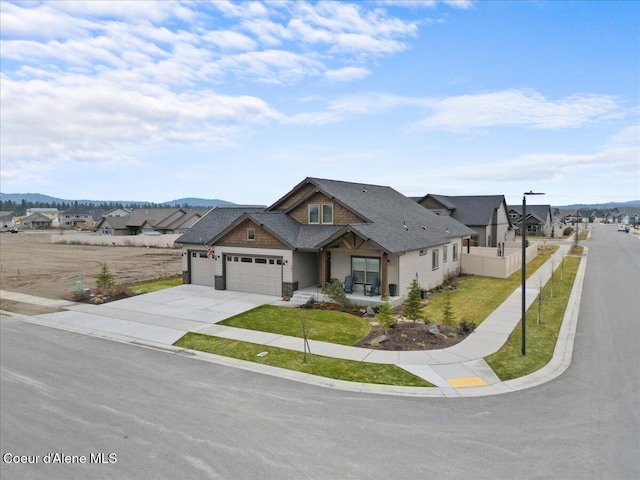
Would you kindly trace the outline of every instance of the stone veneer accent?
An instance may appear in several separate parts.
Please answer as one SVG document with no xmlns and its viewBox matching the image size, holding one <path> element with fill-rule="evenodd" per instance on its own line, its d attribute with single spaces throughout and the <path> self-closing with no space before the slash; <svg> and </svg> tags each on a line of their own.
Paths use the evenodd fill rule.
<svg viewBox="0 0 640 480">
<path fill-rule="evenodd" d="M 189 270 L 186 270 L 182 272 L 182 278 L 183 284 L 189 284 L 191 283 L 190 272 Z"/>
<path fill-rule="evenodd" d="M 226 284 L 224 276 L 219 275 L 215 275 L 214 278 L 214 288 L 217 290 L 226 290 Z"/>
<path fill-rule="evenodd" d="M 282 285 L 282 296 L 285 297 L 292 297 L 294 292 L 299 289 L 298 288 L 298 282 L 283 282 Z"/>
</svg>

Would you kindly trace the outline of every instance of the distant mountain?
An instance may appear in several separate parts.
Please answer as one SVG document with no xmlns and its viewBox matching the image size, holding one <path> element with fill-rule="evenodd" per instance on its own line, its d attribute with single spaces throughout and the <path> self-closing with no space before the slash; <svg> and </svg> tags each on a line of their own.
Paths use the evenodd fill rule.
<svg viewBox="0 0 640 480">
<path fill-rule="evenodd" d="M 217 199 L 187 198 L 182 198 L 166 202 L 160 203 L 142 201 L 122 200 L 91 200 L 83 199 L 77 201 L 80 204 L 92 204 L 96 205 L 107 204 L 116 204 L 129 205 L 133 204 L 146 205 L 158 205 L 170 207 L 178 207 L 186 204 L 192 207 L 212 207 L 221 204 L 229 205 L 234 203 L 223 200 Z M 8 194 L 0 193 L 0 201 L 11 201 L 19 204 L 23 201 L 35 203 L 69 203 L 73 204 L 77 200 L 64 199 L 54 197 L 37 193 L 12 193 Z"/>
<path fill-rule="evenodd" d="M 576 204 L 554 207 L 564 210 L 587 209 L 612 209 L 617 207 L 619 209 L 627 207 L 637 208 L 640 207 L 640 200 L 633 200 L 625 202 L 613 202 L 598 204 Z"/>
<path fill-rule="evenodd" d="M 207 199 L 188 197 L 190 198 L 184 198 L 178 199 L 163 203 L 162 205 L 173 206 L 178 207 L 186 204 L 193 207 L 212 207 L 220 204 L 225 205 L 231 205 L 234 203 L 226 201 L 217 199 Z"/>
</svg>

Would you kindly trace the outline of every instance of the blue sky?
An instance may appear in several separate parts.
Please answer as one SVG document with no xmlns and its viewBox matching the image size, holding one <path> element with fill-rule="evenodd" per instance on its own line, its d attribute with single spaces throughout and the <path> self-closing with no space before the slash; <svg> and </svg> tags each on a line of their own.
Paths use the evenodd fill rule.
<svg viewBox="0 0 640 480">
<path fill-rule="evenodd" d="M 412 197 L 429 193 L 455 195 L 504 194 L 509 203 L 521 203 L 523 191 L 546 192 L 535 202 L 559 205 L 640 199 L 640 1 L 460 1 L 284 2 L 1 2 L 1 192 L 6 193 L 41 193 L 68 199 L 128 200 L 162 202 L 184 197 L 218 198 L 240 204 L 271 204 L 307 176 L 386 185 Z"/>
</svg>

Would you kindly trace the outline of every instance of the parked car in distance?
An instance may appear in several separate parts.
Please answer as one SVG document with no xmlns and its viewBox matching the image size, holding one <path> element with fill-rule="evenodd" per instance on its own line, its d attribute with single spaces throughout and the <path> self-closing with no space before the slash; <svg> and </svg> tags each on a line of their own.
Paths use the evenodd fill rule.
<svg viewBox="0 0 640 480">
<path fill-rule="evenodd" d="M 621 231 L 628 232 L 628 228 L 627 226 L 623 224 L 619 224 L 617 230 L 617 231 Z"/>
</svg>

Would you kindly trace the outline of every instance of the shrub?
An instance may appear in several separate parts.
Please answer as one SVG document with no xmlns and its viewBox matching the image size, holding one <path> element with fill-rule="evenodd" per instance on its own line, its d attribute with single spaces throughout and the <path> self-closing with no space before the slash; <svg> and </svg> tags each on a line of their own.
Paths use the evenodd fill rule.
<svg viewBox="0 0 640 480">
<path fill-rule="evenodd" d="M 566 236 L 567 236 L 571 235 L 572 231 L 572 228 L 570 227 L 566 227 L 563 231 L 563 235 Z"/>
<path fill-rule="evenodd" d="M 462 320 L 459 324 L 459 329 L 461 333 L 465 333 L 466 334 L 471 333 L 475 330 L 477 326 L 474 322 L 466 320 Z"/>
<path fill-rule="evenodd" d="M 349 306 L 349 302 L 341 284 L 337 279 L 332 279 L 329 283 L 326 288 L 326 293 L 329 298 L 336 303 L 343 307 Z"/>
</svg>

